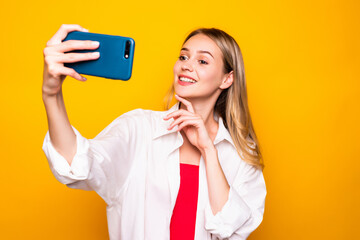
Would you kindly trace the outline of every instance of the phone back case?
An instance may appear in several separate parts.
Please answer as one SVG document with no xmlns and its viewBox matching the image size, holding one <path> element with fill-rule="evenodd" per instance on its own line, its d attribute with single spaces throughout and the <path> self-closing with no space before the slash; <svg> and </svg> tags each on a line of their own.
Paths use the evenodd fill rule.
<svg viewBox="0 0 360 240">
<path fill-rule="evenodd" d="M 89 49 L 83 50 L 75 50 L 70 52 L 84 53 L 85 52 L 100 52 L 100 56 L 98 59 L 71 63 L 64 63 L 64 66 L 72 68 L 79 73 L 82 74 L 97 76 L 111 79 L 122 80 L 129 80 L 132 74 L 132 70 L 134 54 L 135 42 L 132 38 L 119 36 L 84 32 L 76 31 L 68 33 L 67 37 L 62 41 L 73 40 L 85 40 L 100 41 L 100 47 L 94 50 Z M 125 57 L 126 41 L 130 41 L 130 47 L 127 52 L 128 58 Z"/>
</svg>

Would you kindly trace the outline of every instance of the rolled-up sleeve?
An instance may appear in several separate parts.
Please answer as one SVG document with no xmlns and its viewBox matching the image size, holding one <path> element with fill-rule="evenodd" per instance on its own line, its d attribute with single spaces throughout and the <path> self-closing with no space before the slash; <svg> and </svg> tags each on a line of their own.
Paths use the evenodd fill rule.
<svg viewBox="0 0 360 240">
<path fill-rule="evenodd" d="M 56 179 L 60 182 L 64 184 L 71 184 L 75 182 L 80 180 L 84 180 L 88 178 L 89 170 L 88 152 L 89 146 L 89 141 L 80 134 L 79 131 L 72 126 L 73 129 L 76 135 L 76 142 L 77 146 L 76 153 L 74 157 L 71 165 L 69 165 L 65 158 L 59 153 L 55 149 L 51 142 L 49 131 L 46 133 L 42 148 L 47 158 L 50 168 Z M 85 186 L 85 190 L 90 190 Z"/>
<path fill-rule="evenodd" d="M 88 139 L 82 136 L 78 130 L 72 127 L 76 135 L 76 153 L 70 166 L 66 160 L 53 146 L 50 138 L 49 131 L 46 133 L 42 148 L 48 161 L 50 169 L 57 180 L 71 188 L 96 191 L 105 201 L 109 206 L 118 199 L 124 185 L 126 181 L 133 163 L 133 155 L 136 150 L 136 125 L 140 120 L 139 116 L 140 110 L 133 110 L 118 117 L 104 129 L 93 139 Z"/>
<path fill-rule="evenodd" d="M 262 171 L 255 168 L 245 163 L 244 162 L 244 167 L 240 169 L 235 178 L 233 184 L 230 184 L 230 189 L 227 201 L 221 210 L 214 215 L 212 211 L 209 202 L 206 206 L 205 211 L 205 227 L 212 235 L 212 239 L 220 239 L 243 240 L 247 238 L 260 224 L 262 222 L 264 210 L 266 193 L 266 187 Z"/>
</svg>

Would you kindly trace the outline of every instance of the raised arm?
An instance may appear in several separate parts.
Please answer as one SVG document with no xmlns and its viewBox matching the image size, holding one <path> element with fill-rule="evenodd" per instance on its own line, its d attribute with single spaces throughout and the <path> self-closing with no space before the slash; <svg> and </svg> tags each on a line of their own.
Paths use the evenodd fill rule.
<svg viewBox="0 0 360 240">
<path fill-rule="evenodd" d="M 64 102 L 62 90 L 62 85 L 67 75 L 81 81 L 85 81 L 87 80 L 71 68 L 64 67 L 64 63 L 75 62 L 80 61 L 97 59 L 100 55 L 96 55 L 87 53 L 63 53 L 77 49 L 96 49 L 99 45 L 93 45 L 94 41 L 85 41 L 71 40 L 64 42 L 61 41 L 66 38 L 67 34 L 72 31 L 87 31 L 87 30 L 78 25 L 63 24 L 53 37 L 48 41 L 44 50 L 44 66 L 42 92 L 42 96 L 46 111 L 50 138 L 54 147 L 66 160 L 70 166 L 76 152 L 76 136 L 68 118 Z"/>
</svg>

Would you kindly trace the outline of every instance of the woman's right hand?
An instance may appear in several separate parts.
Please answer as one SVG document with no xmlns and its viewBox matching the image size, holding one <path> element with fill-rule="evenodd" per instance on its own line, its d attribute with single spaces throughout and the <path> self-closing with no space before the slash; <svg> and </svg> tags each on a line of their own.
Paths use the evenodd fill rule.
<svg viewBox="0 0 360 240">
<path fill-rule="evenodd" d="M 63 24 L 50 40 L 48 41 L 44 50 L 44 62 L 43 83 L 42 90 L 43 96 L 56 96 L 61 90 L 62 84 L 66 77 L 68 75 L 80 81 L 86 81 L 86 78 L 84 78 L 72 68 L 65 67 L 63 63 L 69 63 L 87 60 L 94 60 L 99 58 L 99 51 L 97 55 L 90 53 L 65 53 L 73 50 L 90 49 L 97 49 L 100 45 L 92 45 L 97 41 L 83 40 L 70 40 L 62 42 L 66 37 L 69 32 L 76 31 L 80 31 L 89 32 L 79 25 Z"/>
</svg>

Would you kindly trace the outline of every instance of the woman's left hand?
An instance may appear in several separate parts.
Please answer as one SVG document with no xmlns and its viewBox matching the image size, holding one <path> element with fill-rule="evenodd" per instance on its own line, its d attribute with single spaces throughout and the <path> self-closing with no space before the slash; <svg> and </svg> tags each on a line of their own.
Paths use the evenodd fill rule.
<svg viewBox="0 0 360 240">
<path fill-rule="evenodd" d="M 171 130 L 174 126 L 178 125 L 177 131 L 183 130 L 190 143 L 196 147 L 202 152 L 207 148 L 212 146 L 213 143 L 208 133 L 203 120 L 201 116 L 195 113 L 191 103 L 183 98 L 179 97 L 180 96 L 175 95 L 176 98 L 187 107 L 187 110 L 181 109 L 175 111 L 169 114 L 162 119 L 167 120 L 174 118 L 174 123 L 173 121 L 167 130 Z"/>
</svg>

